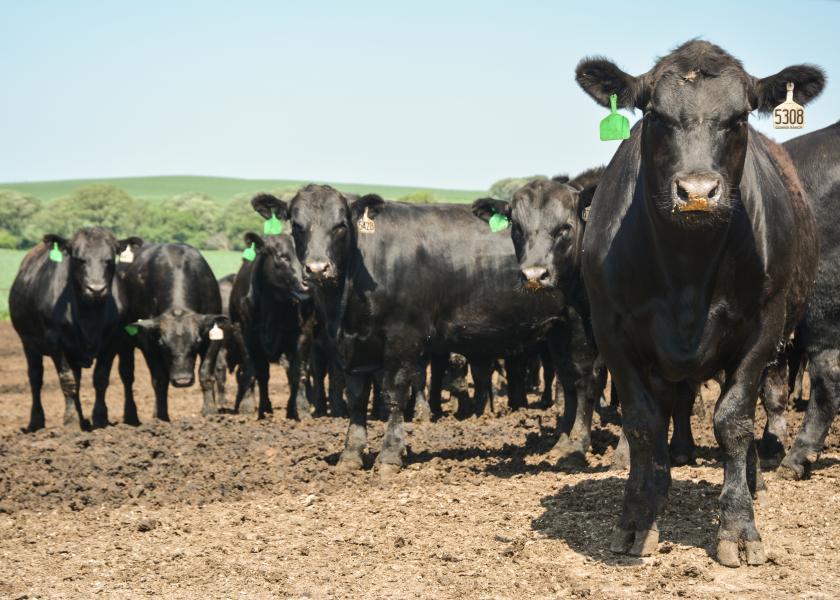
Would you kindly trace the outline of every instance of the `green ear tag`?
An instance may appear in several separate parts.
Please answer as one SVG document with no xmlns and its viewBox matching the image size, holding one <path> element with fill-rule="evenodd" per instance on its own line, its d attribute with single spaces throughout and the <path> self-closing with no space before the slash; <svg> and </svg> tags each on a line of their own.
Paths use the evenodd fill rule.
<svg viewBox="0 0 840 600">
<path fill-rule="evenodd" d="M 600 123 L 600 137 L 601 141 L 619 140 L 628 139 L 630 136 L 630 131 L 629 120 L 625 117 L 617 113 L 617 95 L 613 93 L 610 97 L 611 109 L 611 114 L 605 118 Z"/>
<path fill-rule="evenodd" d="M 58 244 L 54 243 L 52 248 L 49 253 L 49 259 L 54 262 L 59 263 L 63 262 L 63 255 L 62 251 L 58 248 Z"/>
<path fill-rule="evenodd" d="M 276 217 L 276 215 L 272 214 L 271 218 L 264 222 L 264 235 L 278 235 L 282 233 L 283 229 L 283 222 Z"/>
<path fill-rule="evenodd" d="M 137 326 L 135 325 L 127 325 L 123 328 L 129 336 L 135 336 L 138 334 L 139 330 Z"/>
<path fill-rule="evenodd" d="M 490 227 L 491 232 L 497 232 L 502 231 L 509 227 L 510 223 L 509 219 L 505 216 L 498 213 L 494 213 L 488 222 Z"/>
<path fill-rule="evenodd" d="M 242 258 L 246 260 L 251 262 L 255 260 L 256 256 L 255 244 L 253 242 L 250 246 L 243 251 Z"/>
</svg>

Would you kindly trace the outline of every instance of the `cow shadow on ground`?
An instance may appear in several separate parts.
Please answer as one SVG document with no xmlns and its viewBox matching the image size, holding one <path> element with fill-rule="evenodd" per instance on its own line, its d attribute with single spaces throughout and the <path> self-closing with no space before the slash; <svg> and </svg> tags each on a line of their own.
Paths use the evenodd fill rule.
<svg viewBox="0 0 840 600">
<path fill-rule="evenodd" d="M 564 485 L 556 492 L 541 498 L 542 514 L 531 521 L 532 528 L 549 538 L 564 541 L 573 551 L 607 565 L 616 566 L 629 566 L 642 564 L 643 560 L 637 557 L 612 553 L 609 549 L 610 534 L 620 515 L 625 483 L 624 477 L 615 476 L 603 479 L 581 481 L 574 484 Z M 718 498 L 721 486 L 706 481 L 674 480 L 671 487 L 668 504 L 659 519 L 660 541 L 657 553 L 669 553 L 675 545 L 701 548 L 711 556 L 716 538 L 718 515 Z"/>
</svg>

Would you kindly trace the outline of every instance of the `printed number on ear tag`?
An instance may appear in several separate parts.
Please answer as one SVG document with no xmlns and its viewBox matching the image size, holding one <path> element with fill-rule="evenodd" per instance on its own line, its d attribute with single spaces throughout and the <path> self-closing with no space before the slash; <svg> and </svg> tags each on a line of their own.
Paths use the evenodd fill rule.
<svg viewBox="0 0 840 600">
<path fill-rule="evenodd" d="M 617 94 L 610 95 L 611 114 L 603 119 L 600 124 L 600 141 L 606 141 L 628 139 L 630 136 L 630 131 L 629 120 L 625 117 L 617 112 Z"/>
<path fill-rule="evenodd" d="M 63 253 L 59 248 L 57 243 L 54 243 L 52 248 L 49 253 L 49 259 L 54 262 L 61 263 L 63 260 Z"/>
<path fill-rule="evenodd" d="M 375 233 L 375 224 L 374 220 L 369 217 L 368 212 L 368 208 L 366 207 L 363 215 L 357 222 L 357 228 L 359 233 L 364 234 L 371 234 Z"/>
<path fill-rule="evenodd" d="M 804 108 L 793 100 L 794 83 L 788 82 L 786 86 L 787 93 L 785 101 L 777 106 L 773 111 L 773 124 L 775 129 L 796 129 L 803 128 L 805 123 L 805 115 Z"/>
<path fill-rule="evenodd" d="M 498 232 L 507 229 L 510 224 L 509 219 L 505 216 L 498 213 L 494 213 L 490 218 L 488 222 L 491 232 Z"/>
<path fill-rule="evenodd" d="M 208 336 L 211 341 L 219 341 L 224 339 L 224 331 L 218 327 L 218 324 L 214 324 L 214 326 L 209 330 Z"/>
<path fill-rule="evenodd" d="M 134 258 L 134 254 L 128 245 L 125 250 L 121 253 L 118 258 L 120 263 L 133 263 Z"/>
</svg>

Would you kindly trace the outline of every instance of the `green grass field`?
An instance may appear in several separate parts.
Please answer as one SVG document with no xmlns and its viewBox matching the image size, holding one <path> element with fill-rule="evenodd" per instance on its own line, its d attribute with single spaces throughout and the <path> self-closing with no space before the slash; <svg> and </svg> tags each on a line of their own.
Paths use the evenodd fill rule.
<svg viewBox="0 0 840 600">
<path fill-rule="evenodd" d="M 28 182 L 16 182 L 0 183 L 0 189 L 10 189 L 29 194 L 47 201 L 66 196 L 79 187 L 91 184 L 113 184 L 136 198 L 151 200 L 161 200 L 188 192 L 198 192 L 203 193 L 220 202 L 227 202 L 236 195 L 242 193 L 252 194 L 263 191 L 297 188 L 310 182 L 291 180 L 245 179 L 197 176 L 160 176 L 156 177 L 139 177 Z M 486 195 L 486 191 L 470 190 L 456 190 L 403 186 L 332 183 L 334 187 L 350 193 L 376 193 L 387 199 L 395 199 L 414 192 L 429 191 L 445 202 L 469 202 L 481 196 Z"/>
<path fill-rule="evenodd" d="M 8 310 L 8 297 L 10 288 L 18 270 L 21 261 L 27 252 L 20 250 L 14 250 L 0 249 L 0 321 L 9 319 Z M 241 252 L 225 251 L 202 251 L 217 278 L 223 277 L 228 274 L 237 272 L 241 263 Z"/>
</svg>

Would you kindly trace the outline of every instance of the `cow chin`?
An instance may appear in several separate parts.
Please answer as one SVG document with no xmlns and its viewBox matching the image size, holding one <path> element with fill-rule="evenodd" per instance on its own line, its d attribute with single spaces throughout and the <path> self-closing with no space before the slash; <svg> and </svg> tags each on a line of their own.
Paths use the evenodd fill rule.
<svg viewBox="0 0 840 600">
<path fill-rule="evenodd" d="M 338 279 L 337 275 L 312 274 L 305 276 L 304 283 L 305 281 L 305 288 L 308 292 L 312 288 L 332 288 L 336 287 L 338 283 Z"/>
<path fill-rule="evenodd" d="M 677 198 L 672 201 L 668 216 L 670 221 L 685 228 L 696 229 L 711 228 L 726 224 L 729 219 L 731 211 L 729 204 L 721 200 L 711 200 L 704 198 L 694 198 L 687 200 Z"/>
</svg>

